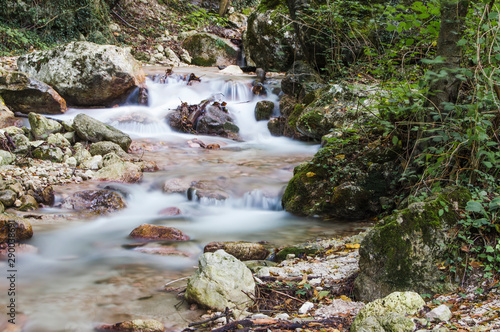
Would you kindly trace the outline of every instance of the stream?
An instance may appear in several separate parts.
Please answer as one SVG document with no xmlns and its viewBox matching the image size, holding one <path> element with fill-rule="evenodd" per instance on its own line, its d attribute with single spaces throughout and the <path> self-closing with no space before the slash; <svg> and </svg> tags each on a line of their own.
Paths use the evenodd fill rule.
<svg viewBox="0 0 500 332">
<path fill-rule="evenodd" d="M 148 79 L 149 106 L 126 105 L 107 109 L 71 109 L 58 119 L 69 119 L 82 112 L 114 126 L 130 135 L 134 140 L 134 146 L 143 148 L 133 156 L 147 160 L 155 160 L 160 171 L 144 174 L 144 180 L 139 184 L 120 184 L 115 186 L 126 193 L 127 207 L 121 211 L 94 219 L 33 225 L 35 236 L 28 242 L 39 249 L 39 254 L 25 254 L 18 259 L 17 300 L 18 320 L 26 320 L 24 332 L 63 331 L 92 331 L 96 324 L 105 323 L 109 324 L 132 319 L 156 319 L 164 323 L 167 329 L 173 331 L 182 330 L 191 322 L 200 320 L 201 310 L 190 310 L 190 305 L 175 296 L 179 291 L 165 292 L 164 285 L 169 282 L 192 275 L 197 267 L 198 258 L 206 244 L 213 241 L 266 241 L 276 247 L 304 242 L 308 240 L 352 233 L 359 223 L 323 221 L 318 219 L 295 217 L 282 210 L 280 197 L 297 164 L 311 159 L 320 146 L 269 135 L 266 121 L 255 121 L 254 111 L 257 101 L 265 99 L 278 103 L 278 96 L 269 93 L 272 87 L 279 85 L 279 77 L 268 79 L 268 97 L 253 96 L 250 83 L 256 78 L 248 75 L 235 76 L 221 75 L 215 69 L 195 70 L 196 75 L 201 77 L 201 82 L 188 86 L 185 81 L 172 78 L 161 84 Z M 164 120 L 165 115 L 181 103 L 196 104 L 212 96 L 226 101 L 229 113 L 235 117 L 243 142 L 238 142 L 222 138 L 176 133 L 171 130 Z M 180 243 L 151 243 L 139 249 L 130 244 L 136 242 L 127 235 L 137 226 L 145 223 L 176 227 L 191 237 L 190 241 Z M 205 198 L 189 200 L 186 194 L 164 192 L 162 188 L 166 181 L 189 183 L 200 180 L 221 185 L 230 196 L 226 201 Z M 220 144 L 221 150 L 206 150 L 189 143 L 195 138 L 209 144 Z M 167 247 L 181 254 L 164 256 L 146 253 L 159 247 Z M 178 208 L 182 214 L 171 216 L 162 214 L 165 208 Z M 52 208 L 38 211 L 49 214 L 63 214 L 68 212 Z M 164 68 L 149 68 L 148 75 L 163 74 Z M 171 283 L 169 287 L 183 287 L 186 280 Z M 98 187 L 106 184 L 85 181 Z M 79 190 L 73 186 L 66 186 L 65 190 Z M 186 68 L 183 73 L 191 73 L 194 68 Z M 1 291 L 6 291 L 2 280 Z"/>
</svg>

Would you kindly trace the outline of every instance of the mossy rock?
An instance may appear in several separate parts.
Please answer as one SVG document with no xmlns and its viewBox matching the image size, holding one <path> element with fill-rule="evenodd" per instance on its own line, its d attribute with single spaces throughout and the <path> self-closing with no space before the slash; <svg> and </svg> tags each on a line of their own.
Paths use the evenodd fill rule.
<svg viewBox="0 0 500 332">
<path fill-rule="evenodd" d="M 212 34 L 206 33 L 198 33 L 187 38 L 182 44 L 183 48 L 187 50 L 192 58 L 191 63 L 200 66 L 227 66 L 236 64 L 238 49 L 229 42 Z"/>
<path fill-rule="evenodd" d="M 380 197 L 388 196 L 393 185 L 391 182 L 398 167 L 396 163 L 397 153 L 393 148 L 380 143 L 367 144 L 366 140 L 357 138 L 349 139 L 330 138 L 311 160 L 296 167 L 292 178 L 289 182 L 282 198 L 282 204 L 286 211 L 300 216 L 317 216 L 330 219 L 343 220 L 363 220 L 374 216 L 381 211 Z"/>
<path fill-rule="evenodd" d="M 318 254 L 319 251 L 318 248 L 302 246 L 296 246 L 292 247 L 286 247 L 280 250 L 276 255 L 276 261 L 280 262 L 281 261 L 285 260 L 289 254 L 293 254 L 297 257 L 299 257 Z"/>
<path fill-rule="evenodd" d="M 444 274 L 437 268 L 438 264 L 446 259 L 447 246 L 450 242 L 453 236 L 450 231 L 459 219 L 458 209 L 464 207 L 471 196 L 467 189 L 459 187 L 448 187 L 425 201 L 411 204 L 405 209 L 395 212 L 382 220 L 370 231 L 361 244 L 360 253 L 360 274 L 355 283 L 356 297 L 362 300 L 371 300 L 382 297 L 394 291 L 412 290 L 421 293 L 436 293 L 445 291 L 452 286 L 442 281 Z"/>
</svg>

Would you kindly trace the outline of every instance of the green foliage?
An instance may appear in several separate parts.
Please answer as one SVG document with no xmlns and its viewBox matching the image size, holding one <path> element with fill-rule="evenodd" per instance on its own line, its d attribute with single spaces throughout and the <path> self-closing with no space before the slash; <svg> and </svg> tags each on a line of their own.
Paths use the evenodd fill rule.
<svg viewBox="0 0 500 332">
<path fill-rule="evenodd" d="M 216 13 L 210 12 L 203 8 L 201 8 L 191 4 L 187 4 L 186 9 L 186 14 L 182 18 L 183 30 L 186 31 L 191 30 L 210 25 L 220 26 L 223 27 L 228 25 L 228 21 L 225 17 L 221 17 Z"/>
<path fill-rule="evenodd" d="M 22 1 L 0 0 L 0 8 L 2 8 L 2 15 L 0 15 L 0 26 L 2 26 L 2 35 L 14 36 L 20 40 L 2 45 L 3 52 L 26 52 L 26 45 L 30 42 L 35 47 L 49 46 L 59 42 L 65 42 L 78 39 L 83 35 L 87 40 L 102 43 L 109 41 L 112 37 L 107 27 L 110 21 L 108 4 L 103 0 L 65 0 L 43 1 Z"/>
</svg>

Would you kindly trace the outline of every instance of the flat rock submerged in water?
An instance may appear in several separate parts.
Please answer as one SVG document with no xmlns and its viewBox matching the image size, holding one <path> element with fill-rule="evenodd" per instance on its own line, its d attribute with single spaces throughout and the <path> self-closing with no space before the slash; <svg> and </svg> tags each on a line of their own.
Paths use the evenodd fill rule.
<svg viewBox="0 0 500 332">
<path fill-rule="evenodd" d="M 85 210 L 100 214 L 107 213 L 125 208 L 126 206 L 126 202 L 120 194 L 109 190 L 90 190 L 86 191 L 75 192 L 73 195 L 64 199 L 62 203 L 61 207 L 76 210 Z"/>
<path fill-rule="evenodd" d="M 142 224 L 136 228 L 130 233 L 130 237 L 138 239 L 155 240 L 183 241 L 186 241 L 190 239 L 188 235 L 185 234 L 181 231 L 175 228 L 171 227 L 156 225 L 146 224 Z"/>
</svg>

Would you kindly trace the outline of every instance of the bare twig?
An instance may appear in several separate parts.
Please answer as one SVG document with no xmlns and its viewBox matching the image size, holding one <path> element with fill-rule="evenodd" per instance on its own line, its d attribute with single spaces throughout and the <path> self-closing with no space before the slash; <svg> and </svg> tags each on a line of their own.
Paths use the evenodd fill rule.
<svg viewBox="0 0 500 332">
<path fill-rule="evenodd" d="M 110 12 L 115 15 L 118 18 L 125 24 L 131 28 L 137 30 L 135 31 L 139 31 L 139 29 L 134 26 L 130 24 L 126 21 L 118 14 L 113 10 Z"/>
</svg>

